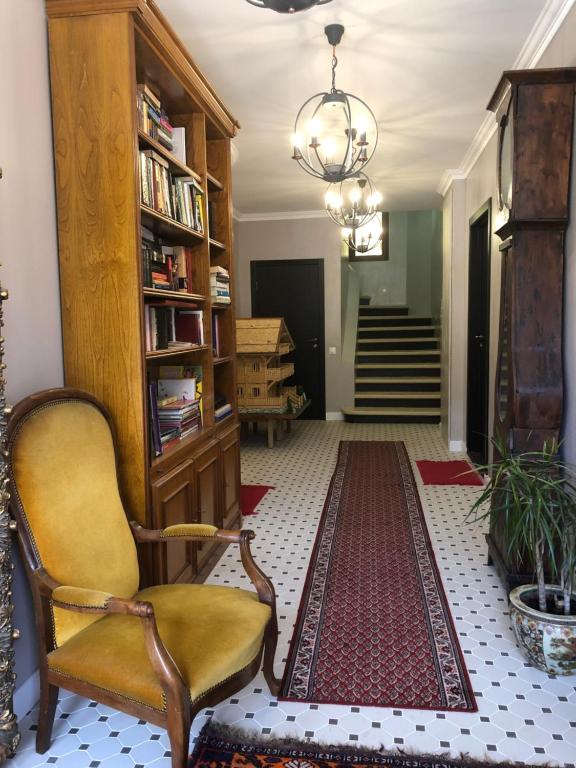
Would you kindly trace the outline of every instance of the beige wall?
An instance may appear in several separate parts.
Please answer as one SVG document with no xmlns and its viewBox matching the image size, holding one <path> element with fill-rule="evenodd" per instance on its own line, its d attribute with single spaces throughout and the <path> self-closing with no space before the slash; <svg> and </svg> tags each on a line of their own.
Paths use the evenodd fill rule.
<svg viewBox="0 0 576 768">
<path fill-rule="evenodd" d="M 444 265 L 452 274 L 450 290 L 445 277 L 443 325 L 452 329 L 451 336 L 445 340 L 443 352 L 443 366 L 449 366 L 450 376 L 442 400 L 442 430 L 446 440 L 455 444 L 465 440 L 466 410 L 466 391 L 468 284 L 468 221 L 488 199 L 492 198 L 492 231 L 498 228 L 498 211 L 496 201 L 497 184 L 496 173 L 497 136 L 494 134 L 465 180 L 454 182 L 444 201 L 445 220 L 444 239 Z M 576 462 L 576 363 L 576 311 L 574 299 L 576 291 L 576 195 L 573 189 L 571 203 L 571 224 L 567 235 L 564 327 L 565 333 L 565 382 L 566 386 L 564 435 L 566 457 Z M 493 234 L 491 260 L 490 375 L 489 427 L 492 431 L 494 408 L 494 388 L 497 352 L 500 293 L 501 257 L 498 248 L 500 240 Z M 538 63 L 538 67 L 576 67 L 576 7 L 574 7 Z M 459 212 L 455 203 L 455 191 L 458 185 L 465 186 L 465 204 Z M 447 214 L 452 217 L 452 227 L 447 226 Z"/>
<path fill-rule="evenodd" d="M 455 180 L 444 200 L 442 240 L 443 240 L 443 278 L 441 312 L 441 366 L 442 370 L 441 399 L 441 431 L 450 449 L 458 451 L 463 449 L 465 432 L 466 369 L 467 279 L 467 231 L 465 215 L 466 197 L 466 186 L 464 180 Z"/>
<path fill-rule="evenodd" d="M 327 412 L 338 413 L 343 405 L 348 404 L 349 388 L 343 379 L 341 361 L 341 281 L 340 230 L 327 218 L 310 219 L 240 222 L 236 226 L 236 278 L 237 314 L 241 317 L 251 316 L 250 262 L 256 260 L 318 258 L 324 260 L 325 300 L 325 321 L 326 405 Z M 336 355 L 328 355 L 328 347 L 336 347 Z"/>
<path fill-rule="evenodd" d="M 43 388 L 61 385 L 63 381 L 55 219 L 53 166 L 46 37 L 43 0 L 0 1 L 0 100 L 3 118 L 0 122 L 0 162 L 4 177 L 0 184 L 0 241 L 2 268 L 0 272 L 3 285 L 9 290 L 10 298 L 5 307 L 6 370 L 8 398 L 12 404 L 29 393 Z M 25 696 L 23 686 L 36 669 L 35 630 L 27 588 L 21 566 L 18 560 L 14 585 L 15 621 L 23 636 L 16 644 L 17 687 L 22 688 L 15 704 L 24 709 L 35 701 L 35 687 L 29 684 Z"/>
</svg>

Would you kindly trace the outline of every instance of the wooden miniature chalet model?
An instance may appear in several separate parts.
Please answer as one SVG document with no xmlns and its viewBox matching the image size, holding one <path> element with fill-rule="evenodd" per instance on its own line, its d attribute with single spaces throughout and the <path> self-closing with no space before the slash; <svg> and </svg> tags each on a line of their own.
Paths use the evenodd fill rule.
<svg viewBox="0 0 576 768">
<path fill-rule="evenodd" d="M 283 387 L 282 382 L 294 374 L 294 364 L 290 362 L 282 362 L 281 358 L 295 349 L 292 338 L 282 318 L 249 318 L 236 320 L 236 332 L 238 363 L 238 403 L 239 411 L 245 413 L 257 412 L 280 413 L 297 410 L 304 403 L 304 396 L 297 394 L 297 387 Z"/>
</svg>

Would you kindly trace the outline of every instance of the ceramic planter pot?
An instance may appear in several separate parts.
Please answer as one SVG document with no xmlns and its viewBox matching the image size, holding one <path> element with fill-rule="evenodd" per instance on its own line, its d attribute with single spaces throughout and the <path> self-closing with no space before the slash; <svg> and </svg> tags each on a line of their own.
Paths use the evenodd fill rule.
<svg viewBox="0 0 576 768">
<path fill-rule="evenodd" d="M 533 585 L 525 585 L 515 588 L 510 594 L 510 614 L 516 639 L 518 643 L 531 665 L 549 674 L 562 675 L 576 674 L 576 616 L 564 616 L 541 612 L 531 607 L 524 600 L 537 596 L 537 588 Z M 561 594 L 561 590 L 557 587 L 546 585 L 547 593 Z M 572 598 L 576 601 L 576 595 Z"/>
</svg>

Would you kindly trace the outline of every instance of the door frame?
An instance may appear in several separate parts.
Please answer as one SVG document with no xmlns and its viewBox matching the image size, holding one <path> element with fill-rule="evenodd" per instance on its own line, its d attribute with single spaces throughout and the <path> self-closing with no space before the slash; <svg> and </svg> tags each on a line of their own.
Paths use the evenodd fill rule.
<svg viewBox="0 0 576 768">
<path fill-rule="evenodd" d="M 489 457 L 490 437 L 490 423 L 489 412 L 491 385 L 490 370 L 490 335 L 491 283 L 492 231 L 492 199 L 491 197 L 469 218 L 468 239 L 468 298 L 467 331 L 466 388 L 466 444 L 468 449 L 469 417 L 468 399 L 469 389 L 470 356 L 470 266 L 473 250 L 474 228 L 478 226 L 482 219 L 486 218 L 486 243 L 485 241 L 487 269 L 486 292 L 484 304 L 485 320 L 485 366 L 486 370 L 485 385 L 485 444 L 484 453 L 487 462 Z"/>
<path fill-rule="evenodd" d="M 323 419 L 326 420 L 326 403 L 327 399 L 326 384 L 326 359 L 325 336 L 326 317 L 325 308 L 325 286 L 324 259 L 320 258 L 305 258 L 303 259 L 254 259 L 250 261 L 250 267 L 251 313 L 254 317 L 254 305 L 256 290 L 256 274 L 257 264 L 281 265 L 284 266 L 288 264 L 310 265 L 314 265 L 318 267 L 321 289 L 320 306 L 322 321 L 319 333 L 319 348 L 323 351 L 320 356 L 321 374 L 323 386 L 323 399 L 321 405 L 321 410 L 324 414 Z"/>
</svg>

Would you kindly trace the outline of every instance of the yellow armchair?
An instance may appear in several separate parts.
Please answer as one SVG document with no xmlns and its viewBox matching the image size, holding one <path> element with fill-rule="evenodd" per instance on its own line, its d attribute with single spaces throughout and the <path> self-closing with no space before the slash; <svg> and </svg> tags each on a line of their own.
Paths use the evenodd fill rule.
<svg viewBox="0 0 576 768">
<path fill-rule="evenodd" d="M 187 766 L 190 724 L 196 713 L 239 690 L 256 675 L 261 666 L 272 694 L 280 688 L 272 670 L 277 639 L 275 595 L 271 582 L 255 564 L 250 551 L 251 531 L 225 531 L 206 524 L 173 525 L 163 530 L 149 530 L 134 522 L 128 524 L 118 489 L 114 435 L 107 412 L 93 397 L 76 389 L 47 390 L 24 400 L 15 408 L 9 426 L 8 441 L 12 504 L 21 548 L 34 599 L 38 629 L 41 692 L 36 750 L 43 754 L 49 747 L 59 688 L 65 688 L 167 728 L 171 746 L 173 768 Z M 182 540 L 205 541 L 207 537 L 239 545 L 241 560 L 256 592 L 201 584 L 175 584 L 138 589 L 137 545 Z"/>
</svg>

